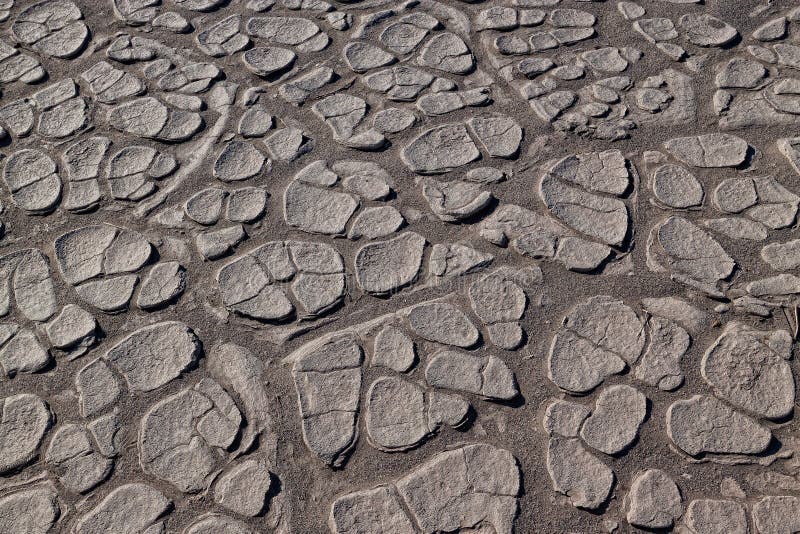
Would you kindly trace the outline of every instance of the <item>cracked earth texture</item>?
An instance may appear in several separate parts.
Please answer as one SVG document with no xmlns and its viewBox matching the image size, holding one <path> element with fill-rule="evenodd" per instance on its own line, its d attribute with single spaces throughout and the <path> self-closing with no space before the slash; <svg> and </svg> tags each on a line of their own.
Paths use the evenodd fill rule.
<svg viewBox="0 0 800 534">
<path fill-rule="evenodd" d="M 800 290 L 800 6 L 791 0 L 406 0 L 0 0 L 0 533 L 149 534 L 277 534 L 577 533 L 788 534 L 800 532 L 800 430 L 796 393 Z"/>
</svg>

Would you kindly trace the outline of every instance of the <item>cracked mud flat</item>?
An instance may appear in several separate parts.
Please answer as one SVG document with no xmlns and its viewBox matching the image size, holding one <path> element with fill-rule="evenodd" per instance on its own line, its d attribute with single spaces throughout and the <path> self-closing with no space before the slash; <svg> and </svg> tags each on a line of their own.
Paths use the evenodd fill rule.
<svg viewBox="0 0 800 534">
<path fill-rule="evenodd" d="M 622 1 L 541 0 L 443 1 L 233 0 L 0 0 L 0 533 L 360 534 L 678 532 L 684 534 L 800 533 L 800 430 L 796 414 L 796 346 L 800 298 L 800 7 L 789 1 L 658 0 Z"/>
</svg>

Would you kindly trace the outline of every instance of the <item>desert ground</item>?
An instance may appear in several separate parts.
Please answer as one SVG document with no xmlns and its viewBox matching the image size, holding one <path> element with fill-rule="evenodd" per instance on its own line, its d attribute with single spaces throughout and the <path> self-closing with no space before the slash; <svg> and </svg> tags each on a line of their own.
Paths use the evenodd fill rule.
<svg viewBox="0 0 800 534">
<path fill-rule="evenodd" d="M 278 534 L 577 533 L 788 534 L 800 532 L 800 433 L 796 395 L 800 291 L 800 4 L 781 0 L 408 0 L 0 0 L 0 533 L 149 534 Z"/>
</svg>

